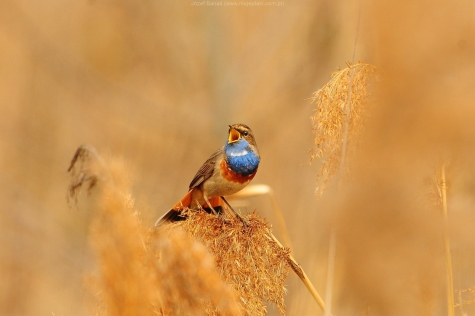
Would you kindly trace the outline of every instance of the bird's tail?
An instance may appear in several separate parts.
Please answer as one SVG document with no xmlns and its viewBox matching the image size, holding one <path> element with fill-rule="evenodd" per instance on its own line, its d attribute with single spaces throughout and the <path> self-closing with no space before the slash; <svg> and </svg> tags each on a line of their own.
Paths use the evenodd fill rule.
<svg viewBox="0 0 475 316">
<path fill-rule="evenodd" d="M 166 222 L 173 222 L 183 220 L 187 218 L 182 214 L 182 210 L 186 208 L 191 208 L 193 203 L 192 196 L 193 190 L 190 190 L 186 195 L 167 212 L 158 219 L 155 224 L 157 227 Z M 212 207 L 216 210 L 221 208 L 223 204 L 223 200 L 219 197 L 208 199 Z M 206 210 L 211 208 L 207 203 L 203 203 L 202 208 Z"/>
</svg>

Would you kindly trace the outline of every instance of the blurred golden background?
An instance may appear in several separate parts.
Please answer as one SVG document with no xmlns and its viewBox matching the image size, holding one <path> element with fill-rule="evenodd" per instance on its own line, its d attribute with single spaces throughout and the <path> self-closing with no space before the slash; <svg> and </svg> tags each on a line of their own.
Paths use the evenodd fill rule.
<svg viewBox="0 0 475 316">
<path fill-rule="evenodd" d="M 140 1 L 92 0 L 77 2 L 61 1 L 3 1 L 0 5 L 0 183 L 3 209 L 0 215 L 0 314 L 5 315 L 88 315 L 92 313 L 91 294 L 85 285 L 94 268 L 94 259 L 87 241 L 89 214 L 82 209 L 67 208 L 68 164 L 79 144 L 93 144 L 102 155 L 124 156 L 134 173 L 134 196 L 144 222 L 151 224 L 185 194 L 190 180 L 209 155 L 224 144 L 228 124 L 245 123 L 253 129 L 263 161 L 253 182 L 271 186 L 285 215 L 295 256 L 321 294 L 325 291 L 329 234 L 335 226 L 337 239 L 333 311 L 335 315 L 441 315 L 446 313 L 444 256 L 440 207 L 420 208 L 416 196 L 431 175 L 430 166 L 441 152 L 448 160 L 449 225 L 453 250 L 454 286 L 457 291 L 475 286 L 474 241 L 474 142 L 475 6 L 472 1 L 401 1 L 393 5 L 367 1 L 284 1 L 283 6 L 235 7 L 196 5 L 191 1 Z M 329 80 L 331 72 L 351 61 L 356 49 L 355 59 L 376 65 L 382 74 L 360 151 L 355 155 L 355 170 L 341 188 L 329 188 L 319 200 L 314 194 L 318 163 L 303 166 L 313 145 L 310 119 L 315 107 L 307 98 Z M 286 300 L 288 315 L 321 315 L 321 311 L 295 275 L 289 276 Z M 256 210 L 279 230 L 267 197 L 250 198 L 247 211 Z M 465 304 L 455 310 L 457 315 L 475 313 L 473 305 Z"/>
</svg>

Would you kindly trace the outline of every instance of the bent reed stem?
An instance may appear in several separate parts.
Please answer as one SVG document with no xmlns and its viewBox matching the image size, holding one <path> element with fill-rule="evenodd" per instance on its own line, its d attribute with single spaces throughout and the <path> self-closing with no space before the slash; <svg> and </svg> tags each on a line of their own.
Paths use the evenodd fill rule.
<svg viewBox="0 0 475 316">
<path fill-rule="evenodd" d="M 292 269 L 302 281 L 319 306 L 324 313 L 325 310 L 325 304 L 323 300 L 309 279 L 305 272 L 302 268 L 290 254 L 289 253 L 289 258 L 288 262 Z M 271 233 L 270 232 L 270 236 L 280 247 L 284 248 L 284 247 L 275 236 Z"/>
</svg>

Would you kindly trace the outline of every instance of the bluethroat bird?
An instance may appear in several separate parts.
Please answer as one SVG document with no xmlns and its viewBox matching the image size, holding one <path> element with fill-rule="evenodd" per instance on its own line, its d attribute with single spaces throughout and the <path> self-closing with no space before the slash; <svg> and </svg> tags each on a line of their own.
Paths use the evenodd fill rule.
<svg viewBox="0 0 475 316">
<path fill-rule="evenodd" d="M 260 161 L 260 157 L 255 139 L 251 130 L 246 124 L 235 124 L 229 126 L 228 137 L 224 146 L 211 155 L 209 159 L 203 164 L 194 177 L 189 186 L 189 190 L 187 194 L 156 222 L 155 227 L 165 222 L 182 220 L 185 218 L 181 215 L 181 211 L 185 208 L 196 208 L 200 206 L 206 209 L 211 209 L 215 214 L 217 209 L 221 209 L 223 201 L 240 217 L 230 206 L 223 196 L 233 194 L 239 191 L 249 184 L 256 174 Z"/>
</svg>

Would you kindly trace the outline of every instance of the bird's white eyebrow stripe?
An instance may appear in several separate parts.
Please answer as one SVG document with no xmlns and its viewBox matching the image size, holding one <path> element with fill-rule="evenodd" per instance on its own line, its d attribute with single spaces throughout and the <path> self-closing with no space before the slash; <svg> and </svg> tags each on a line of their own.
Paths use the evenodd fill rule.
<svg viewBox="0 0 475 316">
<path fill-rule="evenodd" d="M 231 152 L 230 155 L 234 157 L 240 156 L 244 156 L 244 155 L 248 154 L 248 151 L 244 149 L 242 151 L 238 152 Z"/>
</svg>

